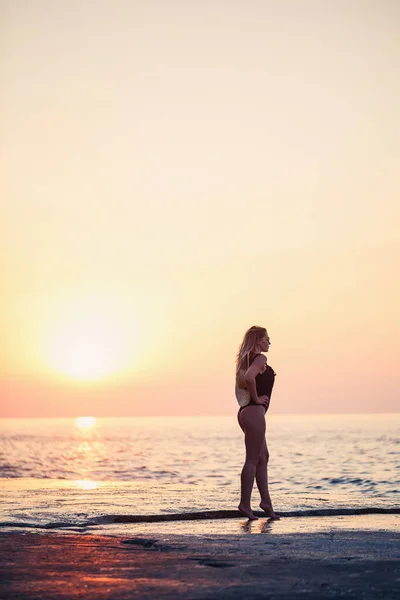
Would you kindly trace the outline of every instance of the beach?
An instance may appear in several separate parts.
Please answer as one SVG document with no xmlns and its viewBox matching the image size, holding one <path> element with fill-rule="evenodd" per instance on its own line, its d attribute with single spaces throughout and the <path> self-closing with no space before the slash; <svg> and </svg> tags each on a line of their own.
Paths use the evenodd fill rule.
<svg viewBox="0 0 400 600">
<path fill-rule="evenodd" d="M 121 524 L 114 532 L 108 527 L 108 536 L 101 533 L 44 532 L 37 529 L 27 532 L 5 532 L 0 535 L 1 597 L 5 599 L 107 598 L 119 600 L 135 597 L 168 599 L 177 597 L 189 599 L 217 598 L 238 599 L 278 598 L 283 599 L 303 598 L 396 599 L 400 593 L 400 516 L 387 514 L 338 517 L 289 517 L 273 523 L 264 518 L 249 524 L 244 518 L 125 525 L 125 535 L 121 535 Z"/>
<path fill-rule="evenodd" d="M 159 419 L 101 420 L 91 430 L 78 430 L 71 421 L 3 421 L 0 431 L 4 450 L 0 486 L 0 598 L 8 599 L 131 598 L 243 599 L 274 598 L 303 598 L 394 599 L 400 595 L 400 517 L 398 467 L 399 416 L 346 417 L 276 417 L 268 420 L 271 443 L 270 489 L 280 521 L 269 521 L 260 511 L 258 520 L 250 523 L 237 512 L 243 442 L 234 419 L 205 417 L 197 420 L 195 429 L 191 419 L 169 419 L 167 428 Z M 259 501 L 256 487 L 251 502 L 256 512 Z"/>
</svg>

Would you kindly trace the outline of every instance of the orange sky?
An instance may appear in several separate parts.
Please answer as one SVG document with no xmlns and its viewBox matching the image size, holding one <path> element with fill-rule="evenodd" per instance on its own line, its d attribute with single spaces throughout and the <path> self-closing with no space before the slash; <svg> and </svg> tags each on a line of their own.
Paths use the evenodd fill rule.
<svg viewBox="0 0 400 600">
<path fill-rule="evenodd" d="M 107 0 L 66 3 L 62 0 L 4 1 L 0 5 L 2 54 L 0 274 L 2 286 L 0 301 L 0 370 L 1 416 L 152 415 L 232 414 L 236 408 L 233 394 L 234 356 L 246 328 L 256 323 L 267 327 L 272 341 L 268 360 L 278 373 L 271 412 L 388 412 L 398 410 L 400 331 L 399 153 L 400 143 L 400 5 L 393 1 L 270 1 Z"/>
</svg>

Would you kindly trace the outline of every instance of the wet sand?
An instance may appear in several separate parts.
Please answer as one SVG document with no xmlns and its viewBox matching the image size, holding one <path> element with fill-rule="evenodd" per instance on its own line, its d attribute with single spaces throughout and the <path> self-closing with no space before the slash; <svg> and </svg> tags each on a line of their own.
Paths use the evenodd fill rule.
<svg viewBox="0 0 400 600">
<path fill-rule="evenodd" d="M 400 597 L 400 549 L 399 516 L 369 516 L 361 517 L 327 518 L 321 524 L 321 518 L 283 519 L 275 524 L 262 519 L 251 524 L 242 519 L 183 523 L 116 525 L 117 529 L 107 528 L 108 535 L 103 535 L 104 531 L 74 533 L 57 531 L 3 532 L 0 536 L 0 597 L 6 599 L 104 598 L 118 600 L 133 598 L 171 599 L 178 597 L 188 599 L 245 599 L 277 598 L 290 600 L 300 598 L 394 599 Z"/>
</svg>

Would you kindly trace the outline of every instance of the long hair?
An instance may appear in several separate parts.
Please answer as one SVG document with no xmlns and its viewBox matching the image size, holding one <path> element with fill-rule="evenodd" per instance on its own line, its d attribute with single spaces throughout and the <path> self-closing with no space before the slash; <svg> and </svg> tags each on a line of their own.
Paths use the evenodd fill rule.
<svg viewBox="0 0 400 600">
<path fill-rule="evenodd" d="M 245 370 L 249 367 L 250 361 L 250 353 L 258 352 L 258 342 L 266 335 L 266 329 L 259 326 L 251 326 L 246 332 L 237 354 L 236 359 L 236 378 L 238 378 L 238 374 L 243 375 Z"/>
</svg>

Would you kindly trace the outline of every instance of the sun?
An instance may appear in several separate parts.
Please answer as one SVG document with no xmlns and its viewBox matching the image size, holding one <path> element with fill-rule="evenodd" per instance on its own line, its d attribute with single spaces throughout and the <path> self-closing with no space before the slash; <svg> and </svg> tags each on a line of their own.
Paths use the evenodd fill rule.
<svg viewBox="0 0 400 600">
<path fill-rule="evenodd" d="M 75 379 L 84 380 L 98 379 L 112 373 L 118 366 L 115 348 L 110 344 L 110 340 L 104 340 L 103 344 L 93 336 L 84 332 L 78 332 L 74 335 L 72 331 L 70 334 L 62 337 L 53 352 L 53 364 L 58 370 Z"/>
<path fill-rule="evenodd" d="M 100 324 L 96 327 L 86 323 L 74 329 L 59 332 L 51 350 L 51 362 L 54 369 L 74 379 L 85 381 L 97 379 L 109 375 L 118 370 L 121 365 L 121 350 L 116 332 L 102 330 Z"/>
<path fill-rule="evenodd" d="M 47 349 L 47 363 L 52 371 L 77 381 L 94 381 L 111 376 L 130 367 L 133 358 L 137 351 L 137 337 L 132 329 L 132 323 L 124 322 L 123 315 L 98 310 L 95 305 L 79 313 L 75 311 L 63 316 L 62 321 L 55 325 L 51 333 Z"/>
</svg>

